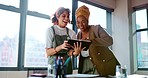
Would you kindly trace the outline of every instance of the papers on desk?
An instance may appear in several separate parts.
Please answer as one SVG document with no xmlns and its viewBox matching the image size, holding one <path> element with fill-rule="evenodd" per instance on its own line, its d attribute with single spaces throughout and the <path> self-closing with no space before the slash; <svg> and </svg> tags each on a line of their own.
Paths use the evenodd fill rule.
<svg viewBox="0 0 148 78">
<path fill-rule="evenodd" d="M 99 77 L 99 75 L 89 74 L 69 74 L 71 75 L 66 75 L 66 77 L 71 78 L 83 78 L 81 77 L 88 78 L 93 77 L 94 78 L 95 77 L 104 78 L 106 77 Z"/>
</svg>

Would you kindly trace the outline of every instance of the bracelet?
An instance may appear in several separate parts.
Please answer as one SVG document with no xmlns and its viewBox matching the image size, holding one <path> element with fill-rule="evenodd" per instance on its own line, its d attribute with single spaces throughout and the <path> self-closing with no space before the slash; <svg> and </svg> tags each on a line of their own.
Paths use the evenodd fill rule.
<svg viewBox="0 0 148 78">
<path fill-rule="evenodd" d="M 73 54 L 74 50 L 71 54 L 68 50 L 67 55 L 69 56 L 73 56 Z"/>
</svg>

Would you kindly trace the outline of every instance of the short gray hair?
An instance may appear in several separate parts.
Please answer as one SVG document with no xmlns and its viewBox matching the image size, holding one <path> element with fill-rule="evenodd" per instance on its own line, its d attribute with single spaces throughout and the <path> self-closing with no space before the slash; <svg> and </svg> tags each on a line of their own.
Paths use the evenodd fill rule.
<svg viewBox="0 0 148 78">
<path fill-rule="evenodd" d="M 58 10 L 56 12 L 56 17 L 59 17 L 64 11 L 68 11 L 66 12 L 70 13 L 70 10 L 67 8 L 62 7 L 58 8 Z"/>
</svg>

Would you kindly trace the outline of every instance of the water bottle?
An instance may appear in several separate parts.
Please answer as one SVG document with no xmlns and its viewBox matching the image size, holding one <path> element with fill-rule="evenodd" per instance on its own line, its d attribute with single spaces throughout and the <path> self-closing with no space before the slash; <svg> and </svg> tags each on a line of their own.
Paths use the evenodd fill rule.
<svg viewBox="0 0 148 78">
<path fill-rule="evenodd" d="M 48 76 L 54 78 L 56 74 L 56 58 L 54 61 L 54 64 L 51 65 L 50 63 L 48 66 L 48 71 L 47 69 L 48 75 Z"/>
<path fill-rule="evenodd" d="M 121 74 L 121 66 L 120 65 L 116 65 L 116 78 L 120 78 Z"/>
<path fill-rule="evenodd" d="M 127 78 L 127 68 L 125 64 L 123 68 L 122 67 L 122 72 L 123 78 Z"/>
</svg>

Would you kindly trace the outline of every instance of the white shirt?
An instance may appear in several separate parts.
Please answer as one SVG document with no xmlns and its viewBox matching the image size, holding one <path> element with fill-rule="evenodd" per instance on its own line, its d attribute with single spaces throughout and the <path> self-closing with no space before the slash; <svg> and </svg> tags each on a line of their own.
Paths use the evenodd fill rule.
<svg viewBox="0 0 148 78">
<path fill-rule="evenodd" d="M 52 41 L 54 37 L 53 29 L 51 27 L 47 29 L 46 32 L 46 48 L 52 48 L 53 46 L 53 41 Z M 66 28 L 62 28 L 57 25 L 54 25 L 54 28 L 55 34 L 62 35 L 67 35 L 67 33 Z M 74 31 L 68 28 L 69 29 L 68 32 L 69 35 L 71 39 L 76 39 L 76 33 Z"/>
<path fill-rule="evenodd" d="M 81 55 L 84 57 L 88 57 L 89 55 L 89 50 L 85 51 L 81 51 Z"/>
</svg>

